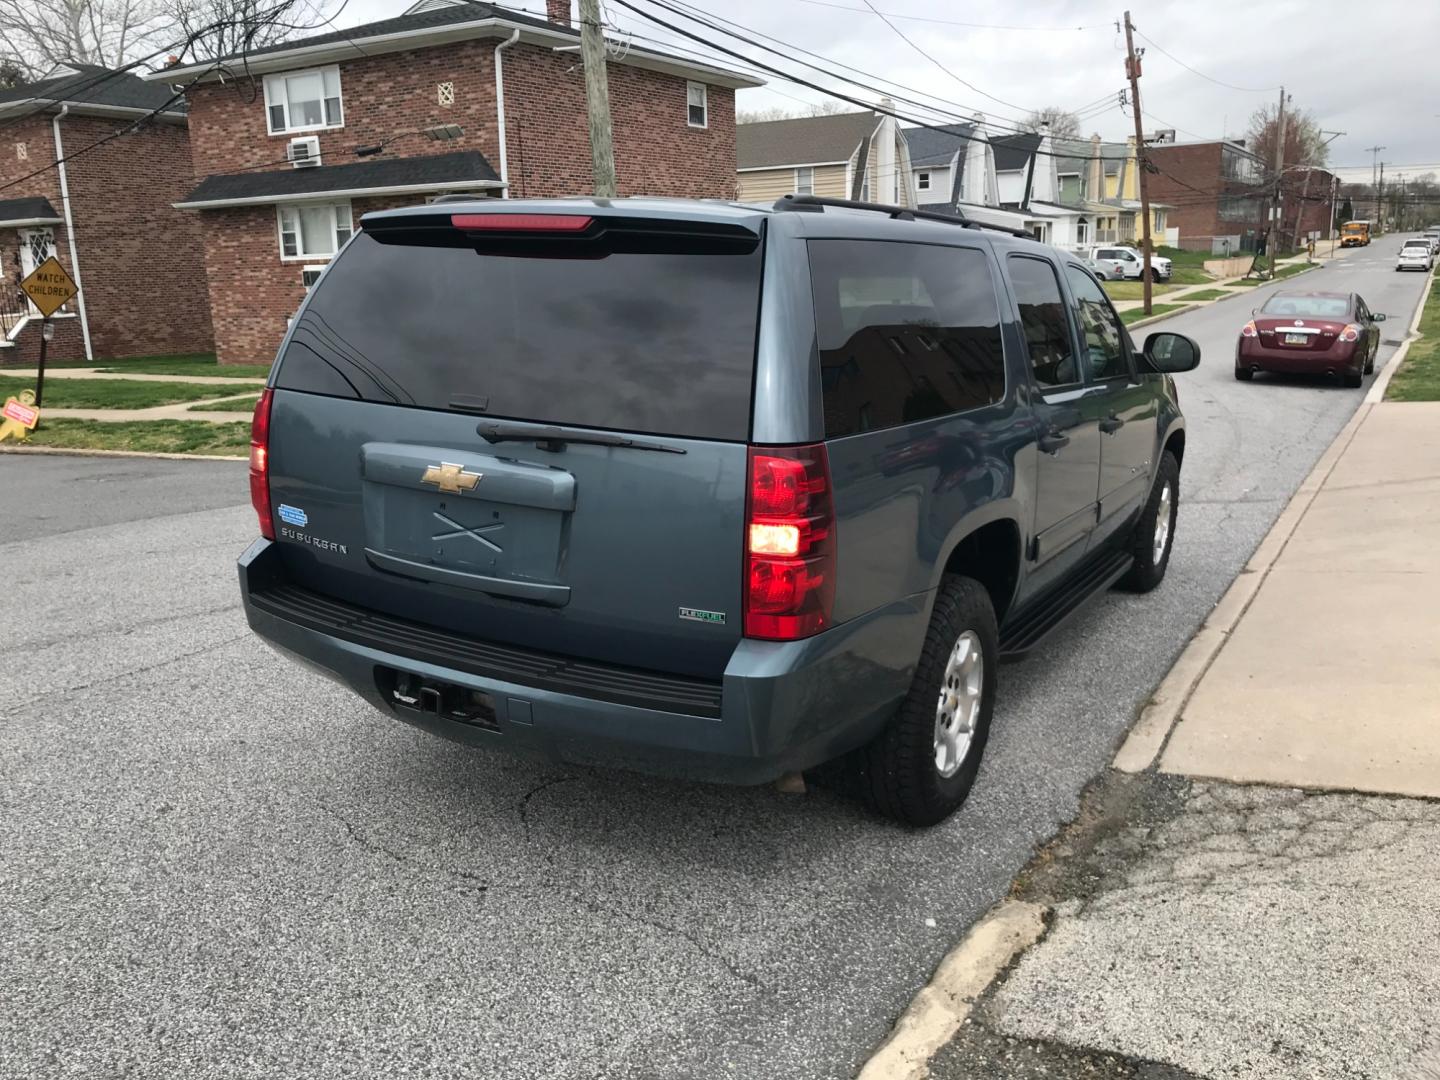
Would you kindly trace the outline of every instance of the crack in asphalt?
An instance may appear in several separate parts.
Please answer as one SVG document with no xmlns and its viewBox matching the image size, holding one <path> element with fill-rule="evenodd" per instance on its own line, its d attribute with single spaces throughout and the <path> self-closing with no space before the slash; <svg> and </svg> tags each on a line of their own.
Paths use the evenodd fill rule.
<svg viewBox="0 0 1440 1080">
<path fill-rule="evenodd" d="M 473 872 L 442 864 L 425 864 L 395 850 L 378 840 L 368 836 L 344 814 L 322 800 L 316 800 L 316 805 L 324 812 L 342 825 L 351 840 L 366 851 L 385 856 L 406 869 L 444 876 L 454 877 L 473 884 L 474 888 L 481 893 L 488 893 L 492 886 L 485 878 Z"/>
</svg>

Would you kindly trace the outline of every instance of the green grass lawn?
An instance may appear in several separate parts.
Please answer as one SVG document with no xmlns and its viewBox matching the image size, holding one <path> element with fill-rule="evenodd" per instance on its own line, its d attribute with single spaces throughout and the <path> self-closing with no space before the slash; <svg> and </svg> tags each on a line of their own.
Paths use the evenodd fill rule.
<svg viewBox="0 0 1440 1080">
<path fill-rule="evenodd" d="M 1112 300 L 1143 300 L 1143 282 L 1137 281 L 1106 281 L 1101 284 Z M 1173 290 L 1176 286 L 1172 284 L 1157 284 L 1152 285 L 1152 296 L 1158 296 Z"/>
<path fill-rule="evenodd" d="M 1144 319 L 1164 314 L 1182 309 L 1185 305 L 1181 303 L 1172 303 L 1170 304 L 1152 304 L 1152 310 L 1150 315 L 1146 315 L 1142 308 L 1131 309 L 1120 313 L 1121 321 L 1128 325 Z"/>
<path fill-rule="evenodd" d="M 242 422 L 213 423 L 204 421 L 163 420 L 159 421 L 113 422 L 67 418 L 46 418 L 42 417 L 39 428 L 31 433 L 25 445 L 79 449 L 122 450 L 193 454 L 205 456 L 224 455 L 247 456 L 249 452 L 249 424 Z"/>
<path fill-rule="evenodd" d="M 222 377 L 263 379 L 269 374 L 270 364 L 241 364 L 219 365 L 214 353 L 205 354 L 171 355 L 117 359 L 98 359 L 94 361 L 68 361 L 46 365 L 61 368 L 94 368 L 107 373 L 169 375 L 179 375 L 187 378 Z"/>
<path fill-rule="evenodd" d="M 1294 263 L 1280 266 L 1275 272 L 1274 277 L 1275 280 L 1282 280 L 1311 269 L 1310 264 L 1300 263 Z"/>
<path fill-rule="evenodd" d="M 1205 284 L 1216 280 L 1214 276 L 1204 270 L 1176 265 L 1172 268 L 1171 285 L 1188 285 Z"/>
<path fill-rule="evenodd" d="M 1220 257 L 1204 251 L 1194 251 L 1159 245 L 1154 248 L 1156 254 L 1169 258 L 1174 268 L 1187 267 L 1203 271 L 1203 265 L 1206 260 L 1213 259 Z"/>
<path fill-rule="evenodd" d="M 199 412 L 252 412 L 259 400 L 259 395 L 250 395 L 245 397 L 225 400 L 203 402 L 189 407 L 186 411 Z"/>
<path fill-rule="evenodd" d="M 1440 401 L 1440 284 L 1432 287 L 1417 329 L 1420 336 L 1411 343 L 1405 359 L 1388 384 L 1385 397 L 1392 401 Z"/>
<path fill-rule="evenodd" d="M 1255 278 L 1249 278 L 1227 283 L 1226 288 L 1247 288 L 1265 284 L 1265 282 Z"/>
<path fill-rule="evenodd" d="M 224 391 L 213 384 L 174 382 L 149 382 L 79 378 L 52 378 L 45 381 L 43 403 L 46 408 L 85 408 L 136 409 L 217 397 Z M 34 378 L 0 375 L 0 402 L 24 389 L 34 389 Z"/>
<path fill-rule="evenodd" d="M 1187 302 L 1208 301 L 1222 298 L 1231 294 L 1224 289 L 1214 288 L 1192 292 L 1176 298 L 1178 301 Z"/>
</svg>

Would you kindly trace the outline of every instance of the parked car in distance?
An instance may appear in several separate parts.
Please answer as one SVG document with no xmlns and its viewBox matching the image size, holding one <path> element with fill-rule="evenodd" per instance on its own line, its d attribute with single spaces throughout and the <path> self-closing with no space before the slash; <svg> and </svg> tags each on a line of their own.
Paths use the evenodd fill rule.
<svg viewBox="0 0 1440 1080">
<path fill-rule="evenodd" d="M 1440 226 L 1430 226 L 1425 229 L 1423 234 L 1429 241 L 1431 245 L 1433 253 L 1440 254 Z"/>
<path fill-rule="evenodd" d="M 1134 247 L 1115 245 L 1091 247 L 1085 255 L 1088 260 L 1117 264 L 1120 268 L 1122 277 L 1126 279 L 1139 280 L 1143 275 L 1143 254 Z M 1169 258 L 1152 254 L 1151 267 L 1154 280 L 1163 282 L 1169 280 L 1172 275 L 1172 263 Z"/>
<path fill-rule="evenodd" d="M 1117 280 L 1123 280 L 1125 276 L 1124 264 L 1117 260 L 1086 258 L 1085 262 L 1088 268 L 1102 281 Z"/>
<path fill-rule="evenodd" d="M 1186 432 L 1173 375 L 1199 363 L 1199 347 L 1181 334 L 1153 333 L 1138 350 L 1099 284 L 1079 261 L 1031 238 L 901 208 L 787 195 L 772 207 L 683 200 L 498 200 L 445 197 L 425 206 L 371 213 L 300 306 L 254 415 L 250 482 L 261 533 L 238 566 L 250 626 L 283 652 L 335 678 L 385 713 L 452 739 L 705 779 L 762 783 L 841 757 L 872 808 L 912 825 L 935 824 L 959 806 L 974 782 L 991 724 L 1001 658 L 1023 655 L 1083 602 L 1115 584 L 1143 593 L 1163 580 L 1173 544 Z"/>
<path fill-rule="evenodd" d="M 1257 372 L 1340 376 L 1347 387 L 1360 387 L 1364 375 L 1372 374 L 1380 340 L 1379 324 L 1387 316 L 1371 313 L 1363 299 L 1354 293 L 1330 292 L 1278 292 L 1272 295 L 1242 328 L 1236 348 L 1235 379 L 1250 381 Z"/>
<path fill-rule="evenodd" d="M 1432 238 L 1425 236 L 1406 238 L 1397 256 L 1396 270 L 1417 269 L 1428 271 L 1433 268 L 1435 250 Z"/>
</svg>

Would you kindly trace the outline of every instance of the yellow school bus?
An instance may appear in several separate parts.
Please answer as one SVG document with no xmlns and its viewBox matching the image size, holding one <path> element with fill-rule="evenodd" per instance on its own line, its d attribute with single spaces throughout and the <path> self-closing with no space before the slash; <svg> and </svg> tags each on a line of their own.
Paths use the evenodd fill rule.
<svg viewBox="0 0 1440 1080">
<path fill-rule="evenodd" d="M 1366 246 L 1370 243 L 1370 222 L 1366 220 L 1353 220 L 1342 224 L 1341 229 L 1341 247 Z"/>
</svg>

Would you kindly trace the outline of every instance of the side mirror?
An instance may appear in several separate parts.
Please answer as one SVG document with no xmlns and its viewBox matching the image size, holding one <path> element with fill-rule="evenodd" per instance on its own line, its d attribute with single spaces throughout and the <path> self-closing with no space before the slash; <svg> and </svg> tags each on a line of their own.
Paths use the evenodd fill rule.
<svg viewBox="0 0 1440 1080">
<path fill-rule="evenodd" d="M 1386 321 L 1387 316 L 1383 313 L 1372 313 L 1372 320 L 1375 322 L 1381 322 Z"/>
<path fill-rule="evenodd" d="M 1157 372 L 1171 374 L 1192 370 L 1198 366 L 1201 358 L 1201 350 L 1197 343 L 1185 335 L 1168 332 L 1151 333 L 1146 339 L 1143 353 L 1150 367 Z"/>
</svg>

